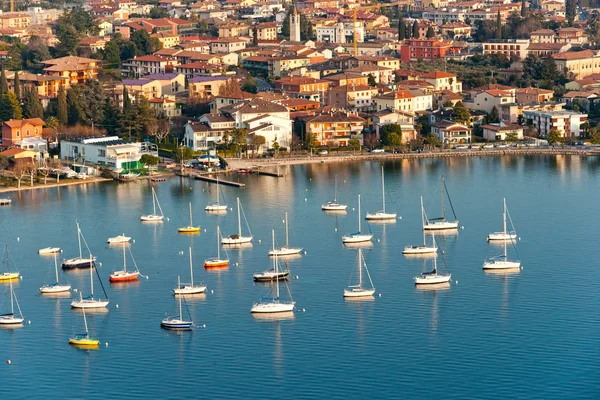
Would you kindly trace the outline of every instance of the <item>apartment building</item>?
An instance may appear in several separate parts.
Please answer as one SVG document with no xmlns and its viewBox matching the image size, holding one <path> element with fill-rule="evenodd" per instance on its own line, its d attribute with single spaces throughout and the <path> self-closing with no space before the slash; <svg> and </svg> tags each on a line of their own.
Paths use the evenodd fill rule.
<svg viewBox="0 0 600 400">
<path fill-rule="evenodd" d="M 530 43 L 530 39 L 499 39 L 482 43 L 484 55 L 495 54 L 499 53 L 504 55 L 508 58 L 517 57 L 521 60 L 525 59 L 527 55 L 527 49 Z"/>
<path fill-rule="evenodd" d="M 565 137 L 569 136 L 580 137 L 582 133 L 581 126 L 587 119 L 587 114 L 571 111 L 564 110 L 550 111 L 524 110 L 523 114 L 526 124 L 532 124 L 538 131 L 542 137 L 547 137 L 552 129 L 556 129 L 561 136 Z"/>
</svg>

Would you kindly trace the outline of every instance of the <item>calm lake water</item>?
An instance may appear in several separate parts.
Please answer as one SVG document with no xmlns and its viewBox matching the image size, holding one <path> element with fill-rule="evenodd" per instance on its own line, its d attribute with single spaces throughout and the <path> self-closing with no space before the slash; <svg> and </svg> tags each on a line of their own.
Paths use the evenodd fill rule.
<svg viewBox="0 0 600 400">
<path fill-rule="evenodd" d="M 362 251 L 378 293 L 372 301 L 346 301 L 342 295 L 356 267 L 357 249 L 343 247 L 340 236 L 357 230 L 357 193 L 362 194 L 362 213 L 381 209 L 380 163 L 324 164 L 290 167 L 286 178 L 231 175 L 248 185 L 243 189 L 221 187 L 231 211 L 220 216 L 206 214 L 203 207 L 214 198 L 214 187 L 202 182 L 176 178 L 154 185 L 168 222 L 157 225 L 139 223 L 139 216 L 152 210 L 151 183 L 99 184 L 9 194 L 14 204 L 0 209 L 0 239 L 6 243 L 23 277 L 14 287 L 28 325 L 15 329 L 0 329 L 0 376 L 3 383 L 2 398 L 174 398 L 404 398 L 505 398 L 552 399 L 600 397 L 599 268 L 596 243 L 600 234 L 600 162 L 596 157 L 500 157 L 385 162 L 387 208 L 403 217 L 394 223 L 369 225 L 374 235 L 373 246 Z M 100 349 L 87 351 L 68 346 L 67 338 L 83 329 L 82 313 L 70 309 L 71 298 L 40 297 L 38 287 L 54 280 L 53 259 L 37 255 L 39 247 L 60 246 L 68 259 L 77 253 L 76 218 L 91 249 L 103 266 L 98 268 L 111 301 L 107 312 L 87 315 L 92 336 L 101 339 Z M 412 278 L 431 264 L 431 259 L 407 258 L 401 254 L 404 245 L 421 243 L 419 195 L 423 195 L 430 218 L 440 213 L 440 176 L 443 172 L 463 231 L 438 237 L 454 283 L 445 290 L 416 290 Z M 293 277 L 288 284 L 298 309 L 292 319 L 260 320 L 249 314 L 251 305 L 272 290 L 269 284 L 253 284 L 252 274 L 271 266 L 267 256 L 273 227 L 280 243 L 285 241 L 283 218 L 287 210 L 290 222 L 290 244 L 305 247 L 307 254 L 289 261 Z M 485 258 L 500 253 L 503 247 L 485 242 L 488 232 L 502 230 L 502 200 L 504 196 L 520 239 L 517 247 L 524 269 L 517 274 L 489 274 L 480 269 Z M 185 282 L 189 279 L 188 246 L 193 248 L 196 280 L 208 284 L 207 295 L 188 299 L 189 310 L 199 329 L 179 334 L 160 329 L 163 316 L 177 314 L 177 303 L 171 292 L 180 274 Z M 216 227 L 219 223 L 225 235 L 237 230 L 235 199 L 239 195 L 255 241 L 253 247 L 229 251 L 232 266 L 219 272 L 203 270 L 203 259 L 216 255 Z M 130 285 L 109 285 L 108 274 L 122 266 L 122 248 L 106 245 L 106 238 L 123 233 L 136 239 L 130 248 L 142 273 L 150 278 Z M 350 205 L 347 215 L 324 214 L 319 205 L 333 197 L 334 174 L 338 174 L 340 200 Z M 60 273 L 60 279 L 89 294 L 89 274 L 85 271 Z M 194 221 L 202 226 L 201 235 L 179 235 L 176 228 L 188 225 L 188 201 L 193 203 Z M 1 313 L 9 306 L 7 285 L 1 286 Z M 439 269 L 446 269 L 440 257 Z"/>
</svg>

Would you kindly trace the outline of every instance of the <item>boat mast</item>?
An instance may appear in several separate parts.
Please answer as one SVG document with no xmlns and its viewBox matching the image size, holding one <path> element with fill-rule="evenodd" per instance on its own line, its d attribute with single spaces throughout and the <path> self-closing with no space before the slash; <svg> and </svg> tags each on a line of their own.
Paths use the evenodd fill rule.
<svg viewBox="0 0 600 400">
<path fill-rule="evenodd" d="M 126 260 L 125 245 L 123 245 L 123 252 L 124 265 L 123 267 L 125 273 L 126 271 Z"/>
<path fill-rule="evenodd" d="M 276 291 L 274 300 L 275 302 L 275 299 L 279 300 L 279 285 L 278 268 L 278 264 L 277 253 L 275 253 L 274 262 L 274 266 L 276 285 Z M 273 246 L 274 246 L 275 239 L 274 230 L 272 230 L 272 234 Z"/>
<path fill-rule="evenodd" d="M 358 250 L 358 260 L 359 278 L 359 288 L 362 289 L 362 250 L 360 247 Z"/>
<path fill-rule="evenodd" d="M 237 200 L 237 204 L 238 220 L 238 235 L 240 238 L 242 234 L 241 229 L 241 224 L 240 207 L 240 201 L 238 196 Z"/>
<path fill-rule="evenodd" d="M 438 276 L 437 275 L 437 252 L 435 253 L 434 262 L 434 275 Z M 435 235 L 433 233 L 433 246 L 436 247 Z"/>
<path fill-rule="evenodd" d="M 286 248 L 289 247 L 288 238 L 289 233 L 288 230 L 288 214 L 286 211 L 285 215 L 286 233 Z"/>
<path fill-rule="evenodd" d="M 425 225 L 425 215 L 423 203 L 423 198 L 422 195 L 420 199 L 421 201 L 421 212 L 422 222 L 423 240 L 424 246 L 426 246 L 426 242 Z"/>
<path fill-rule="evenodd" d="M 14 307 L 13 294 L 13 290 L 12 279 L 9 279 L 10 284 L 10 288 L 11 310 L 11 314 L 14 318 Z M 8 256 L 7 258 L 7 263 L 8 261 Z"/>
<path fill-rule="evenodd" d="M 85 308 L 82 308 L 84 317 L 84 324 L 85 328 L 86 336 L 89 336 L 89 334 L 87 322 L 85 311 Z"/>
<path fill-rule="evenodd" d="M 217 259 L 220 260 L 220 247 L 219 242 L 221 237 L 220 232 L 220 228 L 218 224 L 217 229 L 217 248 L 218 252 Z"/>
<path fill-rule="evenodd" d="M 216 179 L 217 180 L 216 185 L 216 189 L 217 203 L 218 207 L 220 204 L 220 200 L 219 185 L 219 174 L 217 174 Z"/>
<path fill-rule="evenodd" d="M 58 284 L 58 276 L 57 261 L 57 257 L 55 252 L 54 254 L 54 258 L 55 270 L 56 281 Z"/>
<path fill-rule="evenodd" d="M 192 206 L 190 201 L 189 205 L 190 219 L 190 227 L 193 227 L 192 210 Z"/>
<path fill-rule="evenodd" d="M 443 220 L 445 220 L 445 201 L 444 203 L 445 197 L 445 183 L 443 173 L 442 176 L 442 185 L 441 198 L 442 216 Z"/>
<path fill-rule="evenodd" d="M 77 226 L 78 234 L 78 242 L 80 259 L 82 258 L 82 254 L 81 239 L 81 231 L 78 222 L 76 222 Z M 8 267 L 8 264 L 7 265 Z"/>
<path fill-rule="evenodd" d="M 157 215 L 156 212 L 156 194 L 154 188 L 152 187 L 153 204 L 153 215 Z"/>
<path fill-rule="evenodd" d="M 337 173 L 335 176 L 335 187 L 334 202 L 337 203 Z"/>
<path fill-rule="evenodd" d="M 383 164 L 381 168 L 382 172 L 382 202 L 383 206 L 382 207 L 383 213 L 385 213 L 385 194 L 384 177 L 384 169 Z"/>
<path fill-rule="evenodd" d="M 91 291 L 91 295 L 93 299 L 93 290 L 94 292 L 93 285 L 93 276 L 92 272 L 93 268 L 93 260 L 90 254 L 90 265 L 89 267 L 90 271 L 90 275 Z"/>
<path fill-rule="evenodd" d="M 193 277 L 192 255 L 192 251 L 191 247 L 189 247 L 189 251 L 190 265 L 191 285 L 192 287 L 194 286 Z"/>
<path fill-rule="evenodd" d="M 179 318 L 181 321 L 182 317 L 182 308 L 181 297 L 183 296 L 179 296 Z M 178 275 L 178 287 L 181 287 L 180 281 L 180 277 Z"/>
<path fill-rule="evenodd" d="M 505 237 L 507 233 L 507 229 L 506 212 L 506 201 L 504 197 L 503 219 L 504 233 Z"/>
<path fill-rule="evenodd" d="M 360 214 L 361 209 L 360 204 L 361 206 L 361 198 L 359 193 L 358 198 L 358 233 L 362 232 L 361 231 L 361 212 Z"/>
</svg>

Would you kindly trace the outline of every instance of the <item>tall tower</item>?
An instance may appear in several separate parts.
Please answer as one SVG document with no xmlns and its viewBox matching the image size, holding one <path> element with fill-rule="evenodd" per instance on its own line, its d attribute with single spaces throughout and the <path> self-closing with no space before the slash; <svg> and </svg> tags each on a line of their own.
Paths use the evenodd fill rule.
<svg viewBox="0 0 600 400">
<path fill-rule="evenodd" d="M 300 17 L 294 4 L 293 12 L 290 19 L 290 41 L 300 42 L 301 40 L 300 29 Z"/>
</svg>

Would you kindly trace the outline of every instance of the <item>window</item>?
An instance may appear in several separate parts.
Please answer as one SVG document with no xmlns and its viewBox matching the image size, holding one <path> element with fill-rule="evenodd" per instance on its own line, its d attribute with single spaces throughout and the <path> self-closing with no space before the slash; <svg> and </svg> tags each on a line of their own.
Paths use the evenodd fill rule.
<svg viewBox="0 0 600 400">
<path fill-rule="evenodd" d="M 98 156 L 101 157 L 105 157 L 106 155 L 106 150 L 102 149 L 98 149 Z"/>
<path fill-rule="evenodd" d="M 20 137 L 20 132 L 18 129 L 16 132 L 16 136 L 19 137 Z"/>
</svg>

